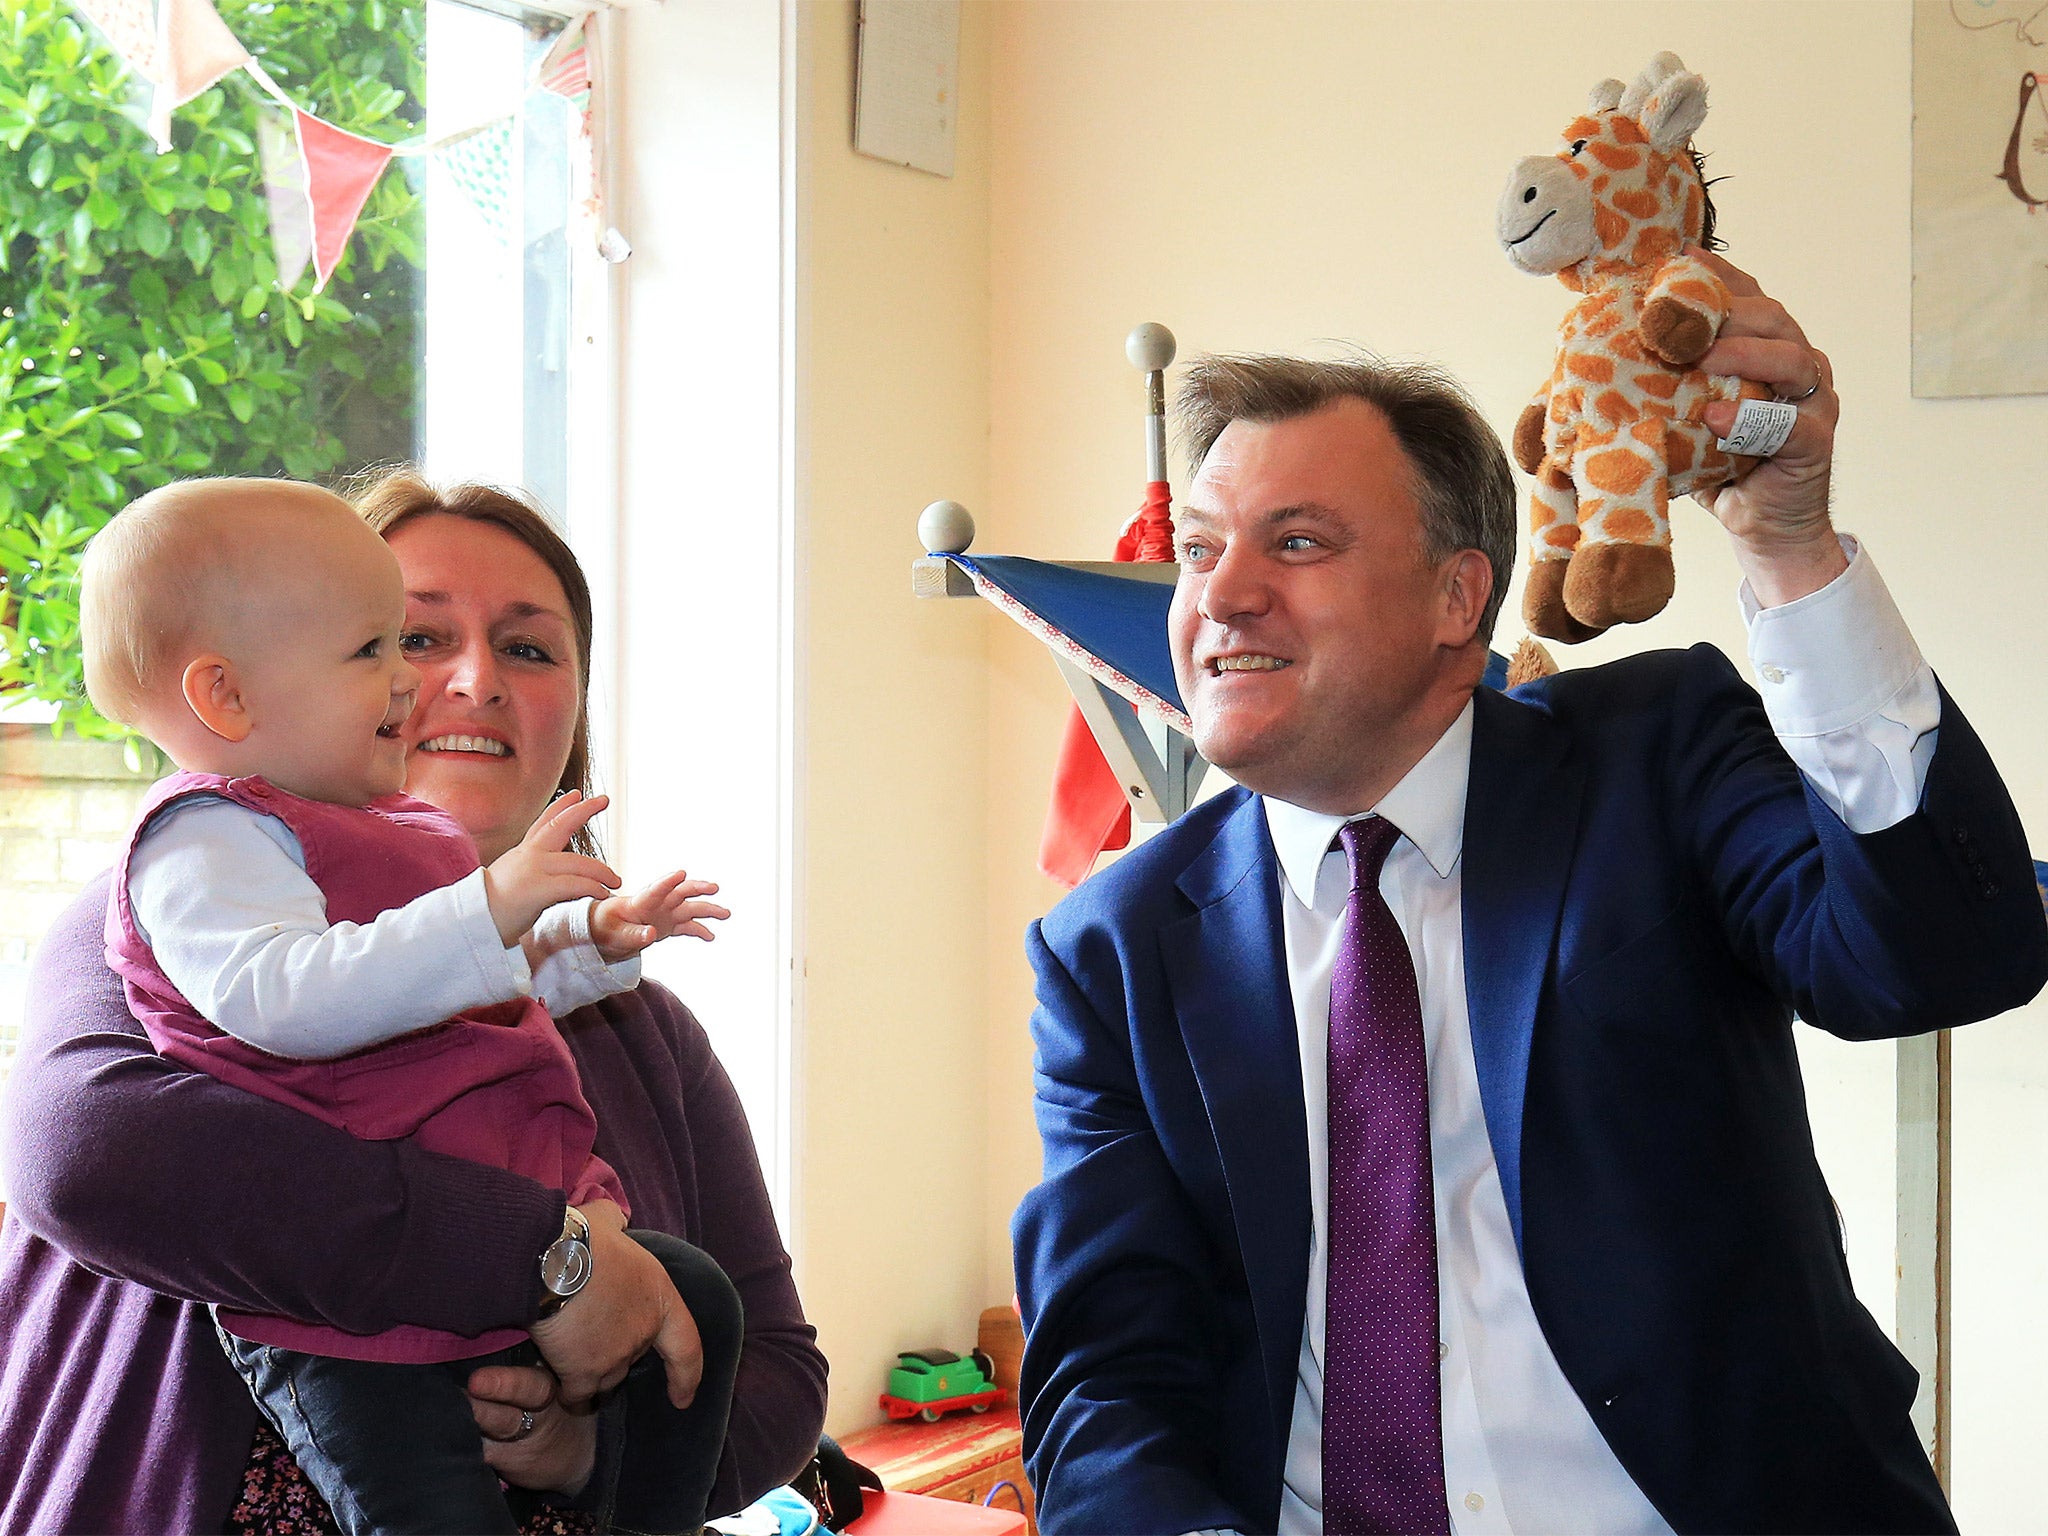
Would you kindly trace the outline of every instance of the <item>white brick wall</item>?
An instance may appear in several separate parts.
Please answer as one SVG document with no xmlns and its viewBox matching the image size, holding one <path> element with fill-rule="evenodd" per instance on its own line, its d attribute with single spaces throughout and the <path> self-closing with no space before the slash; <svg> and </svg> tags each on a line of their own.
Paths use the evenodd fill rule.
<svg viewBox="0 0 2048 1536">
<path fill-rule="evenodd" d="M 112 864 L 152 777 L 130 772 L 118 745 L 69 737 L 54 740 L 46 728 L 0 723 L 0 1079 L 10 1063 L 23 1014 L 29 957 L 49 924 L 88 880 Z"/>
</svg>

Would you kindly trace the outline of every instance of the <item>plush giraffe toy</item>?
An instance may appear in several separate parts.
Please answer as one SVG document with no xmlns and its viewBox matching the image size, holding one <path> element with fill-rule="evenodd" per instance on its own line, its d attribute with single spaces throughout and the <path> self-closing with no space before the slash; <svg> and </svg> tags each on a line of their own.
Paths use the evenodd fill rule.
<svg viewBox="0 0 2048 1536">
<path fill-rule="evenodd" d="M 1530 568 L 1523 614 L 1531 633 L 1569 643 L 1588 639 L 1616 623 L 1640 622 L 1662 610 L 1674 589 L 1669 498 L 1725 484 L 1755 461 L 1727 454 L 1699 418 L 1705 403 L 1768 394 L 1764 388 L 1695 370 L 1728 315 L 1732 295 L 1684 243 L 1706 244 L 1712 237 L 1712 209 L 1690 140 L 1707 109 L 1706 83 L 1668 52 L 1658 54 L 1631 85 L 1608 79 L 1593 87 L 1586 112 L 1566 125 L 1558 153 L 1526 158 L 1515 167 L 1497 210 L 1497 234 L 1512 264 L 1529 274 L 1555 274 L 1581 297 L 1563 320 L 1553 374 L 1515 427 L 1514 457 L 1536 480 L 1531 506 Z"/>
</svg>

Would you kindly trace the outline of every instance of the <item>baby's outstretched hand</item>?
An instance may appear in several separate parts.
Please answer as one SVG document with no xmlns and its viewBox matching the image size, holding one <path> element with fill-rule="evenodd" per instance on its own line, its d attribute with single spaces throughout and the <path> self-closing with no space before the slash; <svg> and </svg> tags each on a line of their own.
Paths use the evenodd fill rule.
<svg viewBox="0 0 2048 1536">
<path fill-rule="evenodd" d="M 686 871 L 678 870 L 633 895 L 614 895 L 595 901 L 590 913 L 591 939 L 607 963 L 616 963 L 637 954 L 660 939 L 685 933 L 710 942 L 715 936 L 705 922 L 730 918 L 729 909 L 704 899 L 720 889 L 714 882 L 690 879 Z"/>
<path fill-rule="evenodd" d="M 604 899 L 621 884 L 618 876 L 600 860 L 568 851 L 570 842 L 581 828 L 609 803 L 604 795 L 585 797 L 573 790 L 560 797 L 540 816 L 519 844 L 484 868 L 485 896 L 503 943 L 515 944 L 550 906 L 582 898 Z"/>
</svg>

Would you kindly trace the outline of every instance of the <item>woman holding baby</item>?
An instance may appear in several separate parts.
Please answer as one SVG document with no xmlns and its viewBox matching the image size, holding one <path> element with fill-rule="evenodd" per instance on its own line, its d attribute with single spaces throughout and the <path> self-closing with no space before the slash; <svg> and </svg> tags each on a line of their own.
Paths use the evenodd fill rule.
<svg viewBox="0 0 2048 1536">
<path fill-rule="evenodd" d="M 52 929 L 40 955 L 6 1131 L 10 1206 L 0 1247 L 0 1530 L 323 1530 L 319 1508 L 215 1342 L 208 1306 L 290 1317 L 365 1336 L 407 1326 L 469 1336 L 528 1327 L 549 1369 L 505 1364 L 473 1373 L 466 1386 L 489 1466 L 516 1489 L 534 1490 L 546 1522 L 565 1509 L 632 1526 L 661 1505 L 669 1472 L 636 1436 L 635 1394 L 660 1396 L 663 1370 L 629 1369 L 658 1339 L 671 1367 L 697 1345 L 670 1274 L 598 1204 L 588 1228 L 588 1284 L 543 1317 L 542 1259 L 577 1232 L 562 1191 L 498 1168 L 423 1151 L 410 1141 L 367 1141 L 168 1061 L 150 1048 L 102 957 L 105 884 L 89 889 Z M 405 584 L 404 656 L 420 674 L 417 704 L 403 726 L 406 791 L 454 817 L 487 865 L 514 849 L 559 791 L 589 789 L 586 700 L 591 630 L 589 595 L 573 557 L 533 509 L 500 492 L 469 486 L 444 495 L 403 473 L 370 487 L 360 506 L 397 559 Z M 733 1509 L 794 1474 L 809 1457 L 823 1418 L 825 1368 L 798 1302 L 739 1103 L 694 1017 L 660 985 L 644 981 L 557 1020 L 597 1125 L 595 1150 L 622 1182 L 635 1224 L 690 1243 L 737 1291 L 745 1320 L 709 1510 Z"/>
</svg>

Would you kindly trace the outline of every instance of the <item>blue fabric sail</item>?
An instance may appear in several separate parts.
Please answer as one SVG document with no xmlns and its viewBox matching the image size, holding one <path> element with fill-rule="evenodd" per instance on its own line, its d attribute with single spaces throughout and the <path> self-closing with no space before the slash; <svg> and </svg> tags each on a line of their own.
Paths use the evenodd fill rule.
<svg viewBox="0 0 2048 1536">
<path fill-rule="evenodd" d="M 1174 590 L 1170 583 L 1082 571 L 1023 557 L 956 554 L 948 557 L 970 573 L 980 576 L 1077 646 L 1179 711 L 1184 708 L 1173 673 L 1166 618 Z"/>
<path fill-rule="evenodd" d="M 954 554 L 946 556 L 976 579 L 977 589 L 993 588 L 1009 600 L 1004 606 L 1049 644 L 1061 637 L 1097 664 L 1087 669 L 1101 677 L 1105 671 L 1127 680 L 1184 718 L 1184 707 L 1173 672 L 1166 620 L 1174 589 L 1170 583 L 1074 569 L 1025 557 Z M 1497 652 L 1490 652 L 1483 682 L 1497 689 L 1505 685 L 1508 660 Z M 1117 687 L 1116 677 L 1103 677 L 1110 686 Z"/>
</svg>

